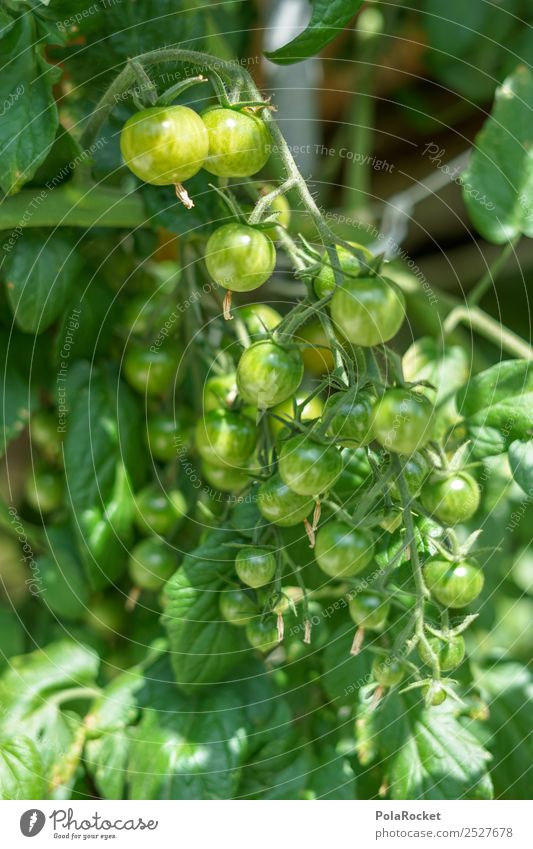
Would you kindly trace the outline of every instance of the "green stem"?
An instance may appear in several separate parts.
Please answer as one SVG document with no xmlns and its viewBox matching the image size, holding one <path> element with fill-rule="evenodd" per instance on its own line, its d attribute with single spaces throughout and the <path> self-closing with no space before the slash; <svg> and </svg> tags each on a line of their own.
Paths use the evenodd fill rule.
<svg viewBox="0 0 533 849">
<path fill-rule="evenodd" d="M 504 248 L 499 256 L 474 287 L 472 288 L 467 297 L 467 304 L 471 307 L 478 305 L 481 300 L 494 282 L 499 272 L 505 265 L 509 257 L 514 251 L 517 244 L 520 239 L 520 235 L 509 242 Z"/>
<path fill-rule="evenodd" d="M 533 360 L 533 349 L 528 343 L 495 319 L 488 315 L 478 307 L 470 307 L 466 305 L 459 305 L 451 311 L 443 325 L 443 333 L 445 337 L 451 333 L 459 323 L 469 324 L 471 328 L 500 348 L 517 357 L 529 360 Z"/>
</svg>

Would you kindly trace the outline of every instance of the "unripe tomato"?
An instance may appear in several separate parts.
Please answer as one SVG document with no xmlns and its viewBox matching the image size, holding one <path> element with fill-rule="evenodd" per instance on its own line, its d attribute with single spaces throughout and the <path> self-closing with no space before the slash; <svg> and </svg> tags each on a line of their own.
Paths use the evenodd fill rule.
<svg viewBox="0 0 533 849">
<path fill-rule="evenodd" d="M 64 480 L 62 475 L 52 469 L 42 468 L 41 469 L 31 470 L 26 479 L 24 492 L 27 503 L 37 512 L 49 513 L 59 508 L 63 502 L 64 486 Z"/>
<path fill-rule="evenodd" d="M 244 627 L 255 618 L 259 615 L 258 607 L 246 590 L 235 589 L 237 590 L 226 590 L 221 593 L 219 605 L 221 614 L 224 619 L 231 624 L 238 627 Z"/>
<path fill-rule="evenodd" d="M 268 408 L 281 403 L 296 393 L 303 377 L 303 363 L 299 352 L 295 349 L 289 349 L 269 340 L 262 340 L 253 344 L 243 352 L 237 367 L 237 386 L 244 401 L 260 408 Z"/>
<path fill-rule="evenodd" d="M 433 406 L 424 396 L 408 390 L 399 388 L 387 389 L 376 402 L 372 411 L 371 424 L 373 436 L 380 444 L 391 452 L 409 455 L 425 445 L 432 438 L 433 416 Z"/>
<path fill-rule="evenodd" d="M 367 444 L 373 439 L 370 422 L 374 399 L 373 395 L 369 391 L 361 390 L 355 397 L 342 393 L 344 397 L 340 399 L 340 394 L 333 394 L 326 403 L 323 416 L 328 416 L 334 406 L 335 412 L 328 427 L 328 435 L 336 437 L 339 445 L 351 448 L 356 448 Z"/>
<path fill-rule="evenodd" d="M 246 624 L 246 636 L 251 646 L 256 649 L 265 654 L 271 651 L 279 645 L 278 632 L 275 618 L 271 617 L 263 619 L 257 617 Z"/>
<path fill-rule="evenodd" d="M 141 533 L 165 535 L 176 525 L 177 521 L 183 518 L 187 512 L 187 505 L 184 495 L 178 490 L 172 490 L 167 493 L 160 487 L 153 485 L 149 485 L 135 496 L 136 510 L 135 522 Z"/>
<path fill-rule="evenodd" d="M 306 369 L 313 375 L 320 376 L 333 370 L 335 366 L 335 362 L 330 342 L 319 322 L 312 322 L 299 329 L 296 334 L 298 341 L 302 342 L 301 355 Z"/>
<path fill-rule="evenodd" d="M 162 462 L 168 462 L 175 459 L 181 452 L 185 452 L 189 449 L 191 442 L 191 424 L 186 415 L 178 416 L 159 414 L 150 417 L 147 422 L 147 428 L 146 432 L 148 447 L 152 456 Z"/>
<path fill-rule="evenodd" d="M 316 537 L 315 556 L 319 567 L 329 576 L 335 578 L 346 578 L 357 574 L 363 570 L 373 558 L 374 552 L 374 546 L 372 536 L 368 531 L 355 528 L 341 521 L 330 520 L 327 524 L 323 525 L 319 530 Z"/>
<path fill-rule="evenodd" d="M 57 463 L 61 457 L 63 439 L 63 435 L 58 429 L 58 420 L 50 410 L 41 410 L 31 414 L 30 425 L 30 437 L 33 444 L 47 461 L 51 463 Z"/>
<path fill-rule="evenodd" d="M 217 106 L 207 110 L 201 115 L 207 130 L 209 145 L 209 153 L 203 167 L 210 173 L 222 177 L 248 177 L 254 175 L 266 164 L 271 152 L 271 135 L 263 120 L 255 115 L 242 111 Z"/>
<path fill-rule="evenodd" d="M 279 455 L 279 473 L 282 480 L 292 491 L 304 496 L 317 495 L 330 489 L 342 472 L 342 456 L 336 447 L 324 445 L 314 441 L 306 434 L 298 434 L 283 443 Z"/>
<path fill-rule="evenodd" d="M 315 292 L 318 298 L 322 298 L 334 291 L 335 287 L 335 278 L 328 254 L 325 251 L 322 257 L 324 264 L 314 281 L 314 286 Z M 357 277 L 360 275 L 367 275 L 368 271 L 368 266 L 365 262 L 361 263 L 354 254 L 343 247 L 337 245 L 337 254 L 342 272 L 349 277 Z M 354 247 L 359 249 L 364 255 L 368 263 L 373 259 L 372 253 L 365 247 L 356 243 L 351 243 Z"/>
<path fill-rule="evenodd" d="M 452 563 L 436 555 L 427 561 L 423 570 L 426 584 L 433 597 L 444 606 L 455 608 L 459 608 L 467 606 L 481 593 L 484 583 L 483 573 L 476 563 L 471 560 L 465 560 Z"/>
<path fill-rule="evenodd" d="M 415 452 L 410 456 L 402 458 L 402 471 L 409 494 L 412 498 L 416 498 L 419 494 L 424 482 L 429 474 L 430 467 L 424 455 L 419 452 Z M 401 500 L 401 495 L 398 483 L 394 478 L 390 490 L 391 496 L 397 500 Z"/>
<path fill-rule="evenodd" d="M 160 396 L 168 392 L 178 375 L 178 368 L 180 356 L 179 352 L 174 353 L 162 348 L 151 350 L 150 348 L 133 345 L 126 352 L 123 364 L 123 368 L 126 379 L 132 388 L 143 395 L 154 396 Z M 178 376 L 183 378 L 183 373 Z"/>
<path fill-rule="evenodd" d="M 276 224 L 266 231 L 269 236 L 275 241 L 278 237 L 277 226 L 287 229 L 290 223 L 291 215 L 289 202 L 285 194 L 280 194 L 270 203 L 269 214 L 277 213 Z M 265 195 L 270 193 L 274 187 L 273 185 L 263 184 L 260 188 L 260 194 Z"/>
<path fill-rule="evenodd" d="M 227 374 L 214 375 L 206 380 L 203 390 L 203 408 L 206 413 L 213 410 L 217 410 L 225 406 L 229 403 L 229 399 L 233 399 L 237 395 L 236 375 L 233 371 Z"/>
<path fill-rule="evenodd" d="M 245 292 L 258 288 L 270 277 L 274 269 L 276 260 L 276 252 L 273 242 L 264 232 L 243 224 L 233 222 L 221 226 L 212 233 L 207 242 L 205 256 L 207 269 L 214 282 L 230 291 Z"/>
<path fill-rule="evenodd" d="M 143 589 L 154 591 L 159 591 L 175 571 L 178 565 L 176 554 L 165 541 L 158 538 L 150 537 L 139 542 L 133 549 L 130 554 L 128 569 L 130 577 L 135 585 Z"/>
<path fill-rule="evenodd" d="M 128 119 L 121 132 L 120 143 L 122 155 L 126 164 L 135 175 L 145 182 L 155 185 L 168 185 L 180 183 L 196 174 L 204 164 L 208 153 L 208 132 L 200 116 L 189 107 L 175 105 L 164 107 L 151 107 L 135 114 Z"/>
<path fill-rule="evenodd" d="M 428 641 L 433 651 L 438 658 L 441 671 L 449 671 L 454 669 L 460 665 L 464 658 L 465 652 L 465 645 L 463 637 L 459 634 L 454 636 L 450 636 L 444 641 L 436 637 L 429 638 Z M 424 643 L 418 642 L 418 652 L 422 661 L 428 665 L 431 665 L 431 659 L 428 651 Z"/>
<path fill-rule="evenodd" d="M 237 554 L 235 562 L 236 571 L 238 576 L 243 583 L 252 588 L 259 588 L 271 582 L 276 571 L 276 559 L 273 553 L 268 550 L 255 547 L 248 547 L 240 550 Z"/>
<path fill-rule="evenodd" d="M 257 430 L 255 424 L 247 417 L 229 410 L 213 410 L 206 414 L 197 424 L 195 432 L 195 440 L 196 448 L 201 457 L 212 465 L 238 467 L 243 467 L 247 462 L 255 450 L 257 438 Z"/>
<path fill-rule="evenodd" d="M 277 474 L 260 485 L 257 495 L 257 506 L 262 516 L 273 524 L 283 527 L 288 527 L 296 525 L 303 521 L 309 514 L 313 508 L 314 503 L 312 499 L 293 492 L 281 479 Z"/>
<path fill-rule="evenodd" d="M 480 499 L 480 489 L 475 479 L 465 471 L 446 475 L 434 474 L 427 482 L 422 491 L 421 499 L 422 505 L 440 521 L 449 526 L 465 522 L 473 516 L 479 507 Z"/>
<path fill-rule="evenodd" d="M 392 656 L 384 658 L 380 657 L 375 659 L 372 664 L 372 674 L 377 683 L 387 688 L 397 686 L 403 679 L 405 674 L 405 670 L 402 664 Z"/>
<path fill-rule="evenodd" d="M 304 598 L 304 593 L 302 588 L 298 586 L 283 586 L 281 589 L 281 595 L 277 602 L 272 606 L 272 611 L 278 615 L 282 615 L 291 610 L 302 602 Z"/>
<path fill-rule="evenodd" d="M 353 596 L 349 601 L 349 613 L 354 622 L 360 627 L 367 629 L 379 631 L 383 629 L 388 617 L 390 609 L 390 602 L 379 595 L 375 593 L 365 591 Z"/>
<path fill-rule="evenodd" d="M 306 393 L 298 393 L 295 399 L 290 398 L 281 404 L 277 405 L 272 409 L 272 413 L 279 417 L 283 418 L 286 424 L 273 416 L 269 417 L 269 425 L 271 434 L 276 435 L 283 431 L 287 431 L 288 427 L 294 420 L 294 407 L 293 400 L 299 405 L 307 398 Z M 323 401 L 316 395 L 304 406 L 301 412 L 301 421 L 311 421 L 319 418 L 323 411 Z"/>
<path fill-rule="evenodd" d="M 236 468 L 217 466 L 202 460 L 201 468 L 201 472 L 204 479 L 210 486 L 223 492 L 234 493 L 240 492 L 251 482 L 251 473 L 244 468 Z"/>
<path fill-rule="evenodd" d="M 437 706 L 443 703 L 447 699 L 447 694 L 443 686 L 437 681 L 435 681 L 430 684 L 426 685 L 422 688 L 422 692 L 425 699 L 429 699 L 429 704 L 433 706 Z"/>
<path fill-rule="evenodd" d="M 90 606 L 87 611 L 86 620 L 88 627 L 107 640 L 114 640 L 122 636 L 125 632 L 127 624 L 123 597 L 97 596 L 91 602 Z"/>
<path fill-rule="evenodd" d="M 250 304 L 237 308 L 234 312 L 235 317 L 242 320 L 252 341 L 262 338 L 268 335 L 268 331 L 272 331 L 280 324 L 282 317 L 279 312 L 266 304 L 258 303 L 256 304 Z"/>
<path fill-rule="evenodd" d="M 379 277 L 362 277 L 346 281 L 335 290 L 330 305 L 332 318 L 336 329 L 348 340 L 357 346 L 369 347 L 384 343 L 396 335 L 405 318 L 405 300 L 402 292 L 392 281 Z"/>
</svg>

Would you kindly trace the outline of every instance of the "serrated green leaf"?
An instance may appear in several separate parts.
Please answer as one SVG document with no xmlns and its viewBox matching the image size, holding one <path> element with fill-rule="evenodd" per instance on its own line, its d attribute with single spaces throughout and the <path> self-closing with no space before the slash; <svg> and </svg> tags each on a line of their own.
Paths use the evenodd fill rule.
<svg viewBox="0 0 533 849">
<path fill-rule="evenodd" d="M 42 332 L 55 321 L 75 295 L 81 263 L 73 242 L 63 234 L 37 230 L 27 230 L 7 255 L 4 267 L 8 300 L 13 311 L 16 324 L 25 332 L 34 334 Z"/>
<path fill-rule="evenodd" d="M 277 50 L 265 53 L 268 59 L 278 64 L 290 64 L 298 62 L 317 54 L 328 44 L 335 39 L 346 26 L 362 5 L 363 0 L 313 0 L 313 8 L 309 24 L 303 32 L 287 44 Z"/>
<path fill-rule="evenodd" d="M 530 440 L 526 442 L 520 441 L 511 442 L 508 452 L 509 464 L 515 480 L 527 495 L 533 495 L 533 441 Z"/>
<path fill-rule="evenodd" d="M 31 740 L 26 737 L 18 736 L 14 737 L 0 737 L 0 800 L 33 800 L 46 798 L 46 781 L 43 774 L 43 766 L 39 753 Z"/>
<path fill-rule="evenodd" d="M 51 88 L 61 75 L 60 68 L 48 63 L 44 56 L 44 45 L 39 43 L 39 35 L 36 21 L 32 14 L 24 13 L 1 29 L 0 52 L 2 56 L 2 73 L 0 77 L 0 101 L 3 105 L 3 112 L 0 124 L 0 186 L 6 194 L 14 194 L 31 178 L 46 157 L 53 143 L 58 125 L 58 112 Z"/>
<path fill-rule="evenodd" d="M 229 669 L 245 660 L 250 651 L 242 629 L 234 627 L 223 620 L 219 611 L 220 592 L 227 587 L 233 573 L 235 549 L 223 547 L 223 543 L 237 540 L 235 533 L 222 531 L 211 534 L 207 542 L 185 557 L 179 569 L 165 586 L 166 605 L 162 620 L 168 635 L 171 652 L 171 660 L 178 685 L 188 691 L 198 691 L 203 685 L 218 682 L 224 678 Z"/>
<path fill-rule="evenodd" d="M 476 139 L 469 166 L 463 178 L 463 196 L 472 222 L 481 235 L 490 242 L 501 244 L 521 234 L 533 237 L 533 132 L 531 118 L 533 106 L 533 71 L 521 64 L 497 90 L 492 112 Z"/>
</svg>

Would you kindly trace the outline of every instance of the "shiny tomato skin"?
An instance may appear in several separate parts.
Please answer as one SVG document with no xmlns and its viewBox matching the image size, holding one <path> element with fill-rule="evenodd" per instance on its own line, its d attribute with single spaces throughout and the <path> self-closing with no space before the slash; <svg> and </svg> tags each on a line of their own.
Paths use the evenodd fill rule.
<svg viewBox="0 0 533 849">
<path fill-rule="evenodd" d="M 252 620 L 259 615 L 259 611 L 251 596 L 246 591 L 239 589 L 233 590 L 225 590 L 221 592 L 220 597 L 219 605 L 222 618 L 231 624 L 238 627 L 244 627 Z"/>
<path fill-rule="evenodd" d="M 342 472 L 342 458 L 338 449 L 333 446 L 326 446 L 314 441 L 307 434 L 298 434 L 283 443 L 279 453 L 279 474 L 284 483 L 295 493 L 305 496 L 318 495 L 330 489 Z"/>
<path fill-rule="evenodd" d="M 294 399 L 290 398 L 281 404 L 275 406 L 272 410 L 273 416 L 269 416 L 269 427 L 272 434 L 276 436 L 284 430 L 286 434 L 290 425 L 294 420 L 294 400 L 298 405 L 304 402 L 307 396 L 306 393 L 298 393 Z M 323 402 L 319 397 L 315 396 L 304 406 L 301 412 L 301 422 L 312 421 L 318 419 L 323 411 Z"/>
<path fill-rule="evenodd" d="M 372 666 L 372 674 L 377 683 L 384 687 L 388 688 L 396 686 L 403 680 L 405 674 L 405 670 L 401 662 L 391 656 L 386 657 L 379 657 L 374 660 Z"/>
<path fill-rule="evenodd" d="M 134 584 L 142 589 L 153 591 L 159 591 L 176 570 L 178 562 L 175 552 L 161 539 L 154 537 L 148 537 L 137 544 L 131 552 L 128 566 L 129 574 Z"/>
<path fill-rule="evenodd" d="M 187 415 L 179 416 L 164 414 L 158 414 L 149 417 L 147 421 L 146 430 L 147 445 L 152 457 L 161 462 L 168 462 L 174 460 L 181 454 L 187 452 L 191 443 L 191 423 Z"/>
<path fill-rule="evenodd" d="M 347 280 L 335 290 L 330 305 L 332 319 L 336 330 L 346 339 L 356 345 L 364 347 L 370 347 L 384 343 L 393 338 L 400 328 L 405 318 L 405 301 L 402 291 L 391 281 L 378 276 L 363 277 Z"/>
<path fill-rule="evenodd" d="M 459 608 L 465 607 L 478 597 L 482 590 L 484 583 L 483 573 L 477 564 L 470 560 L 465 560 L 453 563 L 449 562 L 436 554 L 425 563 L 423 570 L 425 582 L 433 597 L 441 604 L 446 607 Z"/>
<path fill-rule="evenodd" d="M 403 388 L 393 388 L 387 390 L 376 402 L 373 408 L 371 420 L 371 425 L 373 436 L 380 444 L 391 452 L 410 455 L 423 446 L 431 439 L 433 428 L 433 407 L 429 400 L 422 395 Z"/>
<path fill-rule="evenodd" d="M 208 239 L 205 252 L 205 260 L 208 271 L 215 283 L 228 290 L 239 292 L 253 291 L 267 281 L 274 269 L 276 260 L 276 252 L 273 242 L 264 232 L 240 223 L 232 222 L 217 228 Z"/>
<path fill-rule="evenodd" d="M 326 403 L 323 416 L 328 416 L 335 406 L 335 412 L 328 427 L 328 435 L 336 438 L 338 444 L 344 447 L 355 448 L 366 445 L 372 440 L 372 431 L 370 427 L 370 421 L 374 401 L 374 397 L 370 392 L 363 390 L 358 392 L 355 398 L 343 393 L 344 399 L 340 398 L 338 393 L 331 396 Z"/>
<path fill-rule="evenodd" d="M 282 317 L 280 313 L 269 305 L 260 303 L 248 304 L 234 310 L 234 316 L 241 319 L 244 323 L 251 340 L 254 341 L 268 336 L 270 331 L 272 331 L 281 323 Z"/>
<path fill-rule="evenodd" d="M 441 671 L 450 671 L 458 667 L 463 661 L 465 654 L 465 644 L 462 635 L 453 635 L 444 640 L 434 637 L 429 637 L 428 641 L 438 658 Z M 431 658 L 425 645 L 420 642 L 418 644 L 418 652 L 421 659 L 425 664 L 431 666 Z"/>
<path fill-rule="evenodd" d="M 263 653 L 267 654 L 279 645 L 279 639 L 275 616 L 262 619 L 258 616 L 246 624 L 246 636 L 251 646 Z"/>
<path fill-rule="evenodd" d="M 271 407 L 281 403 L 297 392 L 303 377 L 303 363 L 299 352 L 295 349 L 285 348 L 275 342 L 265 339 L 254 343 L 243 352 L 237 367 L 237 386 L 244 401 L 262 409 Z"/>
<path fill-rule="evenodd" d="M 271 152 L 271 135 L 264 121 L 256 115 L 242 111 L 216 106 L 203 112 L 202 118 L 208 134 L 209 152 L 203 167 L 210 173 L 222 177 L 249 177 L 261 170 L 268 160 Z"/>
<path fill-rule="evenodd" d="M 152 350 L 148 347 L 133 345 L 126 352 L 123 363 L 123 369 L 126 379 L 131 387 L 140 394 L 152 397 L 166 394 L 177 379 L 183 377 L 183 369 L 179 369 L 179 357 L 162 348 Z"/>
<path fill-rule="evenodd" d="M 208 412 L 197 422 L 195 433 L 195 442 L 196 448 L 202 459 L 213 465 L 220 466 L 241 467 L 245 465 L 255 450 L 257 438 L 257 430 L 255 424 L 247 417 L 235 412 L 228 410 L 219 409 Z"/>
<path fill-rule="evenodd" d="M 325 251 L 322 257 L 324 264 L 316 277 L 314 281 L 314 289 L 317 296 L 320 299 L 333 292 L 335 288 L 335 278 L 333 269 L 328 255 Z M 337 246 L 337 253 L 342 272 L 348 277 L 356 277 L 368 274 L 368 266 L 364 261 L 362 262 L 353 254 L 345 248 L 341 246 Z M 363 254 L 368 264 L 373 258 L 372 253 L 365 247 L 357 243 L 350 243 L 355 247 L 359 249 Z"/>
<path fill-rule="evenodd" d="M 421 499 L 422 504 L 434 517 L 448 526 L 452 526 L 469 520 L 476 512 L 480 503 L 480 489 L 475 479 L 466 472 L 455 472 L 444 476 L 436 473 L 429 479 L 422 490 Z"/>
<path fill-rule="evenodd" d="M 135 522 L 140 532 L 146 534 L 165 535 L 176 526 L 177 522 L 187 514 L 187 503 L 185 498 L 179 490 L 171 490 L 167 492 L 157 485 L 150 484 L 135 495 L 136 514 Z"/>
<path fill-rule="evenodd" d="M 372 559 L 374 554 L 374 546 L 371 534 L 367 531 L 351 527 L 343 521 L 330 520 L 320 528 L 316 536 L 315 557 L 320 568 L 328 575 L 333 578 L 346 578 L 356 575 L 364 569 Z"/>
<path fill-rule="evenodd" d="M 256 589 L 264 586 L 272 581 L 276 571 L 276 558 L 272 551 L 256 547 L 251 546 L 242 549 L 237 553 L 235 564 L 237 574 L 241 581 L 249 587 Z"/>
<path fill-rule="evenodd" d="M 387 620 L 390 609 L 390 602 L 374 592 L 358 592 L 349 600 L 349 613 L 354 622 L 360 627 L 371 630 L 382 630 Z"/>
<path fill-rule="evenodd" d="M 208 153 L 208 132 L 200 116 L 190 108 L 183 106 L 174 106 L 160 107 L 155 106 L 141 111 L 131 116 L 123 127 L 120 138 L 120 147 L 125 163 L 138 178 L 153 185 L 170 185 L 179 183 L 195 175 L 204 164 Z"/>
<path fill-rule="evenodd" d="M 239 493 L 251 482 L 251 473 L 244 467 L 236 467 L 234 468 L 214 465 L 202 459 L 201 468 L 201 473 L 205 481 L 212 487 L 222 492 L 233 493 Z"/>
<path fill-rule="evenodd" d="M 260 484 L 257 496 L 257 505 L 260 513 L 266 520 L 280 527 L 290 527 L 298 524 L 308 517 L 314 506 L 313 499 L 299 495 L 290 490 L 277 474 Z"/>
</svg>

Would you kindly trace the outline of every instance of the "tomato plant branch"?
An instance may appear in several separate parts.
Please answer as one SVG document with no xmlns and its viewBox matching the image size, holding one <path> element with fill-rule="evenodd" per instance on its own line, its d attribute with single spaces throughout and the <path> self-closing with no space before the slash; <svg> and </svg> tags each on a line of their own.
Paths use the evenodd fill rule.
<svg viewBox="0 0 533 849">
<path fill-rule="evenodd" d="M 467 304 L 471 307 L 477 306 L 495 280 L 499 272 L 505 265 L 509 257 L 514 251 L 522 235 L 520 235 L 509 241 L 493 264 L 470 291 L 467 297 Z"/>
<path fill-rule="evenodd" d="M 444 337 L 448 336 L 458 324 L 467 324 L 482 336 L 509 353 L 517 357 L 529 360 L 533 360 L 533 347 L 515 333 L 487 314 L 478 307 L 470 307 L 466 305 L 459 305 L 451 311 L 443 325 L 443 333 Z"/>
</svg>

